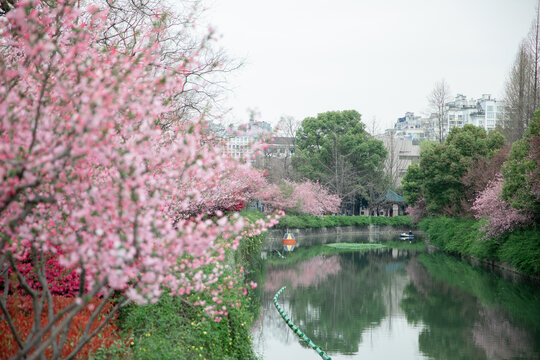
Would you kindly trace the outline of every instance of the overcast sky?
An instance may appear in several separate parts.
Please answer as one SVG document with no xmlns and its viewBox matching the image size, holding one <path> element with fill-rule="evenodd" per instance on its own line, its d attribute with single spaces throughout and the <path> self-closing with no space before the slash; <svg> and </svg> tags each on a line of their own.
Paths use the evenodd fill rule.
<svg viewBox="0 0 540 360">
<path fill-rule="evenodd" d="M 376 118 L 380 130 L 391 127 L 398 117 L 409 111 L 422 115 L 428 112 L 427 97 L 436 82 L 443 78 L 448 82 L 453 97 L 457 92 L 475 98 L 489 92 L 498 99 L 502 98 L 505 82 L 515 57 L 519 44 L 528 32 L 535 15 L 536 0 L 261 0 L 215 0 L 209 4 L 205 19 L 216 29 L 221 38 L 218 42 L 234 57 L 244 59 L 244 66 L 230 77 L 230 89 L 227 104 L 232 110 L 227 118 L 242 122 L 248 119 L 247 109 L 258 109 L 261 120 L 275 124 L 283 114 L 300 119 L 326 111 L 354 109 L 361 113 L 363 121 L 369 124 Z"/>
</svg>

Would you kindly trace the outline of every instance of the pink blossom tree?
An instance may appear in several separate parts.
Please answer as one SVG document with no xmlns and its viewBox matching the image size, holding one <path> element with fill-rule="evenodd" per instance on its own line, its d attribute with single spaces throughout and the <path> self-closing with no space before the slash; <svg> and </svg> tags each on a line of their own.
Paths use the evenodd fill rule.
<svg viewBox="0 0 540 360">
<path fill-rule="evenodd" d="M 205 213 L 211 215 L 219 211 L 223 212 L 234 207 L 240 203 L 246 203 L 257 198 L 261 190 L 266 188 L 268 184 L 262 173 L 258 170 L 244 163 L 240 163 L 232 158 L 223 158 L 222 169 L 212 177 L 203 180 L 196 177 L 190 178 L 184 187 L 195 187 L 202 194 L 200 198 L 195 198 L 190 201 L 183 203 L 176 203 L 176 213 L 181 217 L 189 217 L 195 214 Z"/>
<path fill-rule="evenodd" d="M 58 358 L 74 316 L 99 294 L 103 305 L 116 291 L 123 295 L 107 318 L 128 302 L 155 302 L 164 290 L 178 296 L 208 290 L 218 302 L 225 278 L 225 250 L 236 246 L 242 232 L 259 233 L 276 221 L 270 217 L 248 228 L 243 219 L 216 211 L 210 219 L 198 204 L 205 203 L 219 209 L 227 203 L 221 195 L 224 180 L 240 194 L 244 186 L 223 173 L 230 171 L 231 161 L 222 157 L 218 148 L 202 145 L 203 128 L 199 122 L 175 122 L 165 130 L 158 126 L 162 119 L 175 119 L 172 97 L 181 91 L 183 77 L 198 63 L 195 57 L 173 67 L 160 66 L 159 47 L 160 26 L 156 25 L 140 34 L 140 40 L 129 54 L 116 51 L 114 46 L 103 47 L 100 41 L 108 15 L 93 5 L 80 9 L 72 0 L 59 0 L 53 5 L 37 0 L 22 0 L 0 20 L 0 269 L 3 289 L 0 307 L 19 349 L 15 358 L 40 359 L 47 349 L 52 349 L 53 358 Z M 75 302 L 55 313 L 44 261 L 56 252 L 61 266 L 79 275 L 79 285 Z M 31 297 L 35 316 L 32 330 L 26 338 L 19 336 L 6 306 L 11 280 L 7 272 L 12 272 L 25 293 Z M 72 358 L 103 326 L 90 330 L 100 310 L 100 304 L 95 309 L 79 343 L 67 358 Z M 30 263 L 38 285 L 31 284 L 20 270 L 20 262 Z M 223 306 L 205 302 L 203 309 L 219 321 Z M 40 321 L 43 310 L 48 308 L 46 324 Z M 205 265 L 213 265 L 214 271 L 202 271 Z"/>
<path fill-rule="evenodd" d="M 261 194 L 260 198 L 264 203 L 273 208 L 279 208 L 287 211 L 304 214 L 320 215 L 338 212 L 341 199 L 337 196 L 329 193 L 328 190 L 317 182 L 306 181 L 301 183 L 297 183 L 285 180 L 279 185 L 269 185 Z"/>
<path fill-rule="evenodd" d="M 499 236 L 505 232 L 510 231 L 516 228 L 530 224 L 533 220 L 532 214 L 520 211 L 512 207 L 501 198 L 503 179 L 502 175 L 498 174 L 477 197 L 472 208 L 477 219 L 486 218 L 487 222 L 483 229 L 486 233 L 486 235 L 495 237 Z"/>
</svg>

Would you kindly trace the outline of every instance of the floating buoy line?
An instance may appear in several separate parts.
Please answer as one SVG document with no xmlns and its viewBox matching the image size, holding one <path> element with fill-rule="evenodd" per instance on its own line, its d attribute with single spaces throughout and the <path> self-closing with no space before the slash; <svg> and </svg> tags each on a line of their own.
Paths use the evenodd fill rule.
<svg viewBox="0 0 540 360">
<path fill-rule="evenodd" d="M 289 327 L 303 340 L 307 343 L 307 345 L 317 352 L 324 360 L 331 360 L 331 357 L 324 352 L 318 345 L 314 344 L 312 340 L 302 331 L 296 326 L 285 312 L 278 302 L 278 298 L 285 289 L 286 287 L 284 286 L 276 293 L 273 299 L 274 304 L 276 308 Z"/>
</svg>

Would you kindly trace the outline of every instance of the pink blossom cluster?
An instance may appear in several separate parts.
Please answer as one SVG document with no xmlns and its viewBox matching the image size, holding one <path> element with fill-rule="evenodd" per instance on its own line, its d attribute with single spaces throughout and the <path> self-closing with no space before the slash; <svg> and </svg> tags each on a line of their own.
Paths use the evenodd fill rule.
<svg viewBox="0 0 540 360">
<path fill-rule="evenodd" d="M 502 174 L 498 174 L 486 187 L 478 196 L 475 200 L 472 209 L 475 213 L 475 219 L 487 218 L 487 222 L 483 230 L 486 231 L 486 235 L 495 237 L 499 236 L 505 232 L 510 231 L 518 227 L 530 224 L 534 220 L 531 214 L 520 212 L 501 199 L 503 180 Z"/>
<path fill-rule="evenodd" d="M 305 214 L 320 215 L 338 212 L 341 199 L 337 196 L 329 193 L 327 189 L 317 182 L 312 182 L 308 180 L 304 182 L 300 183 L 285 180 L 279 185 L 268 185 L 260 194 L 259 199 L 267 205 L 273 208 L 279 208 L 288 211 Z"/>
<path fill-rule="evenodd" d="M 159 119 L 175 117 L 170 99 L 181 90 L 185 74 L 198 62 L 191 58 L 174 68 L 160 66 L 159 43 L 151 40 L 161 32 L 159 27 L 150 28 L 128 55 L 100 43 L 106 24 L 106 13 L 95 6 L 80 9 L 71 0 L 59 0 L 53 8 L 38 0 L 23 0 L 0 21 L 0 253 L 3 268 L 26 262 L 31 253 L 43 254 L 59 250 L 58 264 L 75 270 L 91 296 L 108 289 L 123 290 L 130 299 L 140 303 L 157 300 L 165 287 L 173 294 L 188 294 L 194 291 L 215 291 L 216 299 L 224 288 L 224 255 L 227 247 L 235 247 L 242 231 L 263 231 L 274 222 L 274 218 L 249 226 L 238 216 L 228 216 L 220 211 L 241 199 L 250 197 L 243 166 L 223 157 L 218 148 L 204 145 L 202 123 L 181 121 L 165 131 L 157 126 Z M 217 302 L 204 305 L 209 313 L 220 312 Z M 205 265 L 215 265 L 212 271 L 202 271 Z"/>
<path fill-rule="evenodd" d="M 234 208 L 240 204 L 244 204 L 257 198 L 260 190 L 268 186 L 267 182 L 262 173 L 248 164 L 239 162 L 232 158 L 225 157 L 221 160 L 223 168 L 216 172 L 212 178 L 200 179 L 196 176 L 188 179 L 188 183 L 184 183 L 182 187 L 197 188 L 202 196 L 176 203 L 174 210 L 181 217 L 188 217 L 194 214 L 218 214 Z"/>
</svg>

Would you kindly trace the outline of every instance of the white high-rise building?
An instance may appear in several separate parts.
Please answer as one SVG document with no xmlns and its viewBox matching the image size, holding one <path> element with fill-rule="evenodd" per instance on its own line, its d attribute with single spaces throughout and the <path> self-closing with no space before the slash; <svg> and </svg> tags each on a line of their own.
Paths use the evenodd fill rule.
<svg viewBox="0 0 540 360">
<path fill-rule="evenodd" d="M 487 131 L 492 130 L 499 124 L 503 117 L 504 107 L 504 103 L 493 98 L 488 94 L 483 94 L 481 98 L 477 99 L 467 99 L 463 94 L 458 94 L 453 101 L 446 104 L 445 137 L 453 127 L 462 127 L 467 124 L 482 127 Z"/>
<path fill-rule="evenodd" d="M 445 139 L 450 130 L 455 127 L 462 127 L 467 124 L 469 124 L 483 128 L 487 131 L 495 129 L 497 125 L 500 125 L 503 118 L 504 110 L 504 102 L 498 101 L 489 94 L 483 94 L 481 98 L 476 99 L 472 98 L 469 99 L 461 94 L 457 94 L 453 101 L 447 103 L 445 109 L 445 116 L 443 122 L 443 136 Z M 386 131 L 392 131 L 397 138 L 409 139 L 416 144 L 423 140 L 428 140 L 437 141 L 439 132 L 438 125 L 438 120 L 436 114 L 432 114 L 427 118 L 419 116 L 415 116 L 413 112 L 406 112 L 404 116 L 397 119 L 393 129 Z"/>
<path fill-rule="evenodd" d="M 415 116 L 413 112 L 406 112 L 404 117 L 400 117 L 395 124 L 393 129 L 386 130 L 386 133 L 392 132 L 393 136 L 399 139 L 406 139 L 410 140 L 416 144 L 424 140 L 434 140 L 433 130 L 430 119 L 419 116 Z"/>
</svg>

